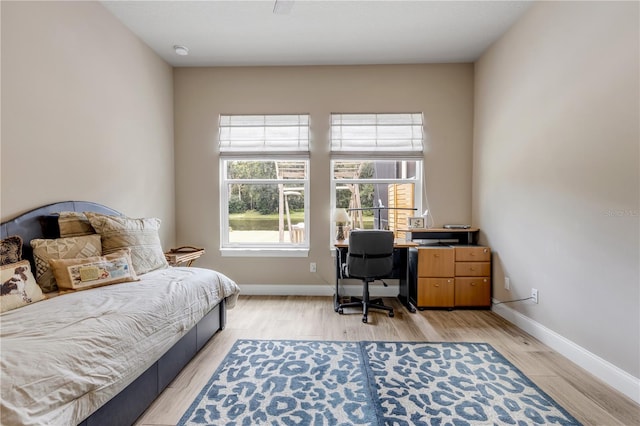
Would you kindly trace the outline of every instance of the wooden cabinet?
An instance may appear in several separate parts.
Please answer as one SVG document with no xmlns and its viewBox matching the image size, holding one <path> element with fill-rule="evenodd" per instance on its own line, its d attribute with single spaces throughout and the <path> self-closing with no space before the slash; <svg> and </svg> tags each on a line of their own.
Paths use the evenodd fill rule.
<svg viewBox="0 0 640 426">
<path fill-rule="evenodd" d="M 417 248 L 417 253 L 415 273 L 415 304 L 419 308 L 491 307 L 491 252 L 489 247 L 477 246 L 435 246 Z"/>
<path fill-rule="evenodd" d="M 491 303 L 491 252 L 489 247 L 477 246 L 458 246 L 454 247 L 455 255 L 455 301 L 454 303 L 456 307 L 490 307 Z"/>
</svg>

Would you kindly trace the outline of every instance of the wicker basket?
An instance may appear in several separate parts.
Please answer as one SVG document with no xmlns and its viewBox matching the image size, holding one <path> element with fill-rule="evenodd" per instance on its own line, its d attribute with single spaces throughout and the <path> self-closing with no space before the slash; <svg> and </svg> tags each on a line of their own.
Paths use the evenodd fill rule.
<svg viewBox="0 0 640 426">
<path fill-rule="evenodd" d="M 191 246 L 182 246 L 177 248 L 173 248 L 169 251 L 165 253 L 165 257 L 170 266 L 178 266 L 181 264 L 185 263 L 189 266 L 197 259 L 205 253 L 205 249 Z"/>
</svg>

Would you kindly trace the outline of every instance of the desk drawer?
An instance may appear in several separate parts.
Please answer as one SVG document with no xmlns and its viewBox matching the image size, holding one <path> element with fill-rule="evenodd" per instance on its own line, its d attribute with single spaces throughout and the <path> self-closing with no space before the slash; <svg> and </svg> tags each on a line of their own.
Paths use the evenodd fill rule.
<svg viewBox="0 0 640 426">
<path fill-rule="evenodd" d="M 454 278 L 418 278 L 417 301 L 417 307 L 453 307 L 454 303 Z"/>
<path fill-rule="evenodd" d="M 486 307 L 491 305 L 491 282 L 489 278 L 455 278 L 455 306 L 470 307 Z"/>
<path fill-rule="evenodd" d="M 418 249 L 418 277 L 452 277 L 454 274 L 454 259 L 455 257 L 453 249 L 449 247 L 439 248 L 426 248 L 422 247 Z"/>
<path fill-rule="evenodd" d="M 467 246 L 465 247 L 455 247 L 455 260 L 458 261 L 472 262 L 474 261 L 478 262 L 483 261 L 490 261 L 491 257 L 491 251 L 489 247 L 479 246 Z"/>
<path fill-rule="evenodd" d="M 455 262 L 455 276 L 465 277 L 484 276 L 490 276 L 491 269 L 490 262 Z"/>
</svg>

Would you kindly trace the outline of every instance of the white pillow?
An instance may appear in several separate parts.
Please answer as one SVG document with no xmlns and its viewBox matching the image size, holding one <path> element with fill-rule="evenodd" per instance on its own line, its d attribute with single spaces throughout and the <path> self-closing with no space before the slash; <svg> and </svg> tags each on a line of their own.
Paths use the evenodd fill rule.
<svg viewBox="0 0 640 426">
<path fill-rule="evenodd" d="M 154 218 L 142 218 L 138 219 L 121 216 L 113 216 L 90 212 L 84 212 L 92 226 L 101 237 L 103 254 L 109 254 L 121 249 L 130 248 L 134 271 L 139 275 L 158 269 L 169 267 L 163 252 L 158 232 L 160 225 L 160 219 Z"/>
</svg>

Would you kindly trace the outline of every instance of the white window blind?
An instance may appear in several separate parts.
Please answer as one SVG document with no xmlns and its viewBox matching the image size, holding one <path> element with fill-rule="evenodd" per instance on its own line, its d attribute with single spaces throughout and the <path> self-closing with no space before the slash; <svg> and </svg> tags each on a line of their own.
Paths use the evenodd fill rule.
<svg viewBox="0 0 640 426">
<path fill-rule="evenodd" d="M 219 148 L 222 155 L 240 155 L 271 154 L 276 155 L 309 153 L 309 114 L 297 114 L 295 115 L 220 115 L 219 124 Z"/>
<path fill-rule="evenodd" d="M 376 157 L 409 157 L 422 158 L 424 135 L 422 113 L 353 114 L 347 114 L 333 113 L 331 117 L 331 152 L 333 157 L 360 155 L 364 155 Z"/>
</svg>

